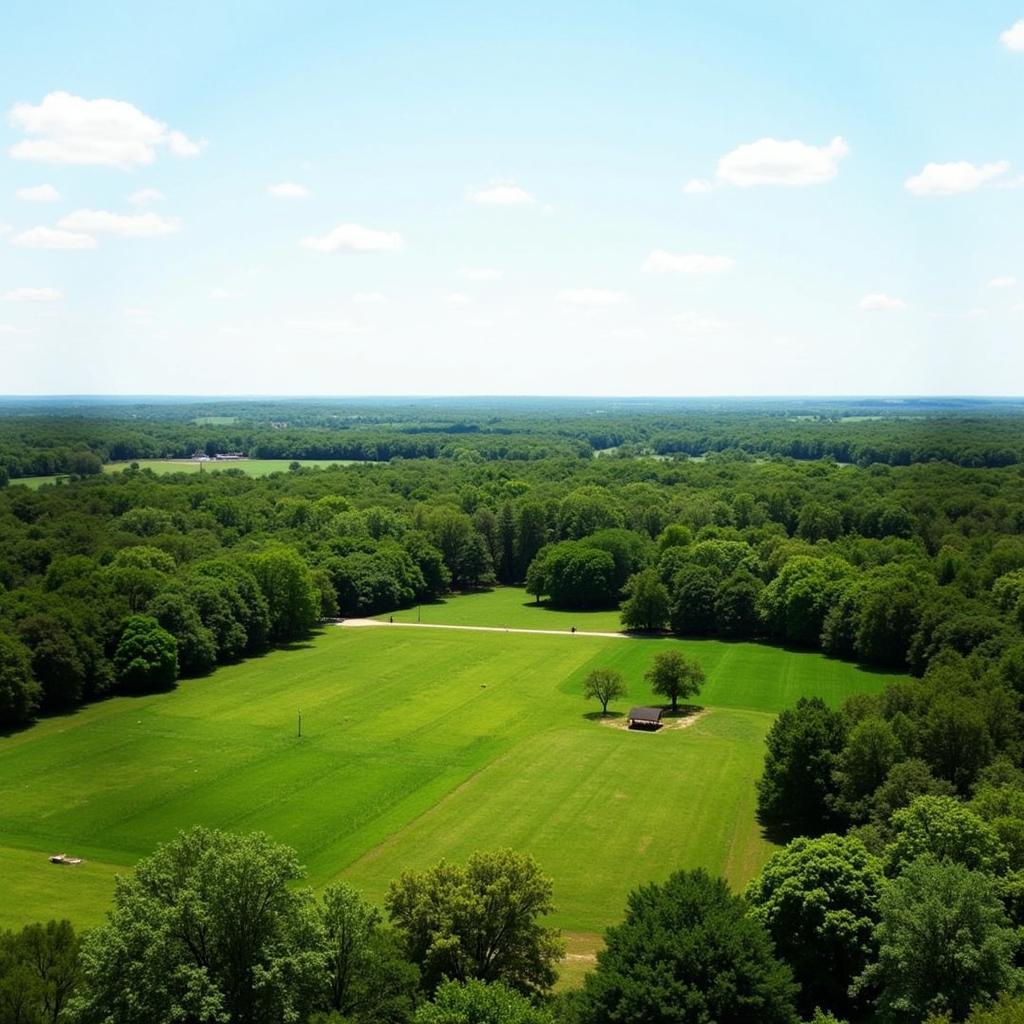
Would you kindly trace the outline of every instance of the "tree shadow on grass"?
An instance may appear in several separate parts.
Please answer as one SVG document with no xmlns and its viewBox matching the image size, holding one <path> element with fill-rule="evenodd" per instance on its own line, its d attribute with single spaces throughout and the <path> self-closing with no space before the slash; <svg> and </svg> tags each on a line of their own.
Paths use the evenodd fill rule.
<svg viewBox="0 0 1024 1024">
<path fill-rule="evenodd" d="M 606 715 L 599 711 L 583 713 L 582 717 L 588 721 L 613 721 L 621 719 L 625 716 L 623 712 L 609 711 Z"/>
</svg>

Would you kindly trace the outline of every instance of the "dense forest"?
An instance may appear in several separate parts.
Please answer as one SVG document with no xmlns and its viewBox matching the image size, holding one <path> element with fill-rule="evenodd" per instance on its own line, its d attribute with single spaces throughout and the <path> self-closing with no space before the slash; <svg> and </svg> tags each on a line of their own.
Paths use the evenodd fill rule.
<svg viewBox="0 0 1024 1024">
<path fill-rule="evenodd" d="M 128 938 L 168 928 L 182 908 L 154 909 L 161 874 L 206 871 L 188 852 L 189 841 L 229 858 L 231 839 L 203 834 L 159 855 L 119 897 L 111 923 L 87 941 L 44 927 L 0 940 L 0 1020 L 81 1020 L 147 1020 L 154 1007 L 188 1020 L 563 1021 L 1020 1021 L 1024 947 L 1024 433 L 1013 409 L 916 408 L 893 413 L 823 406 L 591 411 L 545 407 L 312 407 L 253 403 L 231 423 L 202 423 L 203 417 L 232 418 L 217 407 L 46 409 L 8 408 L 0 420 L 0 460 L 10 475 L 72 472 L 78 479 L 33 490 L 12 483 L 0 490 L 0 726 L 9 731 L 110 694 L 148 692 L 306 635 L 322 618 L 373 614 L 475 588 L 517 583 L 558 608 L 621 608 L 626 629 L 784 644 L 909 674 L 874 696 L 854 697 L 838 711 L 810 698 L 780 714 L 769 734 L 758 804 L 764 827 L 784 845 L 742 897 L 698 871 L 637 891 L 582 992 L 551 1001 L 553 939 L 538 925 L 524 928 L 524 944 L 487 962 L 431 960 L 473 945 L 458 929 L 475 897 L 444 919 L 457 936 L 439 940 L 420 919 L 437 879 L 395 881 L 389 923 L 341 889 L 315 906 L 282 901 L 272 957 L 246 967 L 264 980 L 266 1003 L 249 1005 L 208 963 L 203 992 L 184 983 L 133 1017 L 116 992 Z M 137 468 L 102 477 L 84 463 L 242 449 L 261 457 L 358 459 L 369 464 L 248 477 L 239 468 L 162 476 Z M 15 979 L 30 976 L 33 947 L 73 949 L 76 1000 L 16 1018 L 3 1002 Z M 289 853 L 261 848 L 271 886 L 297 878 Z M 551 909 L 533 866 L 502 868 L 534 886 L 528 921 Z M 356 927 L 358 957 L 338 966 L 338 930 Z"/>
</svg>

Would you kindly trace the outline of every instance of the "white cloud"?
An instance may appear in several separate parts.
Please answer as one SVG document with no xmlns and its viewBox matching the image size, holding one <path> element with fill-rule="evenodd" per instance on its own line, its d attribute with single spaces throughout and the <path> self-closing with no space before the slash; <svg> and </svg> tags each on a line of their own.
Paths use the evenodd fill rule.
<svg viewBox="0 0 1024 1024">
<path fill-rule="evenodd" d="M 301 240 L 302 246 L 323 252 L 346 251 L 344 252 L 376 252 L 399 251 L 404 248 L 404 241 L 400 233 L 372 229 L 354 224 L 340 224 L 322 237 L 309 237 Z"/>
<path fill-rule="evenodd" d="M 513 182 L 505 181 L 493 181 L 485 187 L 471 190 L 467 193 L 467 197 L 470 202 L 483 205 L 525 205 L 535 203 L 535 199 L 528 191 Z"/>
<path fill-rule="evenodd" d="M 56 250 L 84 250 L 95 249 L 97 245 L 96 240 L 90 235 L 69 230 L 61 230 L 43 226 L 38 226 L 13 236 L 12 242 L 16 245 L 28 248 Z"/>
<path fill-rule="evenodd" d="M 1011 307 L 1011 311 L 1016 312 L 1024 312 L 1024 303 L 1016 304 Z"/>
<path fill-rule="evenodd" d="M 52 184 L 42 184 L 42 185 L 20 188 L 16 190 L 15 194 L 18 199 L 23 201 L 45 203 L 52 203 L 60 201 L 61 197 L 57 189 Z"/>
<path fill-rule="evenodd" d="M 672 317 L 672 322 L 677 329 L 686 334 L 707 334 L 719 332 L 730 325 L 713 314 L 703 314 L 692 311 L 688 311 Z"/>
<path fill-rule="evenodd" d="M 906 303 L 901 299 L 892 297 L 884 293 L 867 293 L 860 301 L 859 306 L 862 310 L 873 311 L 897 310 L 906 308 Z"/>
<path fill-rule="evenodd" d="M 989 312 L 988 308 L 980 307 L 976 307 L 968 310 L 965 315 L 969 318 L 973 319 L 987 316 Z"/>
<path fill-rule="evenodd" d="M 697 274 L 718 273 L 731 269 L 735 264 L 734 259 L 723 256 L 709 256 L 700 253 L 678 254 L 655 248 L 648 256 L 641 267 L 643 273 L 674 273 Z"/>
<path fill-rule="evenodd" d="M 951 195 L 975 190 L 987 182 L 1004 175 L 1009 169 L 1010 165 L 1008 161 L 999 161 L 978 165 L 965 161 L 955 161 L 943 163 L 928 162 L 919 174 L 906 179 L 905 188 L 916 195 Z"/>
<path fill-rule="evenodd" d="M 141 320 L 148 320 L 152 315 L 150 310 L 142 307 L 128 307 L 122 310 L 122 314 L 125 318 L 138 321 Z"/>
<path fill-rule="evenodd" d="M 826 145 L 816 146 L 797 140 L 779 140 L 768 137 L 738 147 L 722 156 L 718 161 L 714 184 L 741 187 L 765 185 L 784 186 L 806 186 L 824 183 L 836 177 L 840 162 L 849 152 L 849 147 L 842 137 L 837 136 Z M 693 178 L 684 188 L 687 193 L 707 192 L 712 186 L 712 182 Z"/>
<path fill-rule="evenodd" d="M 127 201 L 131 204 L 137 206 L 145 206 L 157 202 L 165 200 L 166 196 L 158 190 L 153 188 L 141 188 L 134 191 L 127 197 Z"/>
<path fill-rule="evenodd" d="M 311 194 L 309 190 L 304 186 L 300 184 L 292 182 L 282 182 L 267 186 L 267 192 L 272 196 L 276 198 L 293 200 L 309 198 Z"/>
<path fill-rule="evenodd" d="M 0 297 L 5 301 L 28 302 L 48 302 L 59 301 L 62 297 L 62 293 L 58 290 L 51 287 L 38 288 L 30 287 L 20 287 L 7 292 Z"/>
<path fill-rule="evenodd" d="M 367 328 L 349 319 L 313 318 L 311 319 L 299 319 L 285 321 L 285 326 L 293 330 L 324 335 L 348 335 L 364 333 Z"/>
<path fill-rule="evenodd" d="M 9 152 L 14 159 L 63 164 L 99 165 L 127 168 L 153 163 L 158 148 L 163 147 L 180 156 L 196 156 L 204 145 L 190 140 L 180 132 L 170 130 L 167 125 L 145 114 L 131 103 L 110 99 L 89 100 L 61 91 L 49 93 L 38 106 L 23 102 L 13 105 L 9 116 L 11 123 L 30 137 L 15 144 Z"/>
<path fill-rule="evenodd" d="M 1024 18 L 1016 22 L 1008 29 L 1001 33 L 1000 38 L 1001 42 L 1009 49 L 1015 51 L 1024 51 Z"/>
<path fill-rule="evenodd" d="M 591 288 L 561 290 L 558 294 L 558 300 L 572 305 L 589 306 L 608 306 L 625 302 L 626 296 L 621 292 L 612 290 Z"/>
<path fill-rule="evenodd" d="M 459 276 L 467 280 L 478 281 L 487 281 L 498 280 L 503 277 L 503 271 L 491 268 L 463 268 L 459 270 Z"/>
<path fill-rule="evenodd" d="M 218 328 L 217 334 L 224 337 L 237 337 L 242 336 L 245 332 L 241 327 L 234 325 L 223 325 Z"/>
<path fill-rule="evenodd" d="M 180 221 L 173 218 L 164 218 L 154 213 L 145 213 L 126 215 L 99 210 L 82 209 L 73 212 L 58 220 L 58 226 L 65 229 L 99 233 L 106 233 L 125 238 L 141 238 L 165 236 L 178 232 L 181 227 Z"/>
<path fill-rule="evenodd" d="M 169 149 L 176 155 L 186 157 L 198 156 L 206 144 L 204 140 L 196 141 L 191 140 L 180 131 L 172 130 L 167 137 Z"/>
<path fill-rule="evenodd" d="M 236 294 L 222 287 L 213 287 L 209 293 L 209 298 L 215 300 L 226 300 L 234 298 Z"/>
<path fill-rule="evenodd" d="M 986 287 L 1002 289 L 1015 287 L 1017 283 L 1016 278 L 1010 274 L 1003 276 L 998 276 L 992 279 L 988 283 Z"/>
<path fill-rule="evenodd" d="M 464 293 L 458 292 L 447 293 L 445 297 L 445 302 L 451 305 L 465 305 L 471 303 L 472 299 Z"/>
<path fill-rule="evenodd" d="M 0 323 L 0 334 L 8 334 L 19 333 L 17 328 L 13 325 L 2 323 Z"/>
<path fill-rule="evenodd" d="M 714 186 L 713 182 L 707 179 L 691 179 L 684 185 L 683 192 L 686 194 L 702 194 L 713 190 Z"/>
<path fill-rule="evenodd" d="M 352 302 L 359 304 L 377 304 L 382 302 L 386 299 L 383 293 L 375 291 L 369 291 L 365 292 L 354 292 L 351 297 Z"/>
</svg>

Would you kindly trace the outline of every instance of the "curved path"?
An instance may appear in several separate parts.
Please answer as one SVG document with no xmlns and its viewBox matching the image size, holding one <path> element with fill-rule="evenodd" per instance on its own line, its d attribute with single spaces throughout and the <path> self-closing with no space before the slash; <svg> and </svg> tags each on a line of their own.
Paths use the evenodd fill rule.
<svg viewBox="0 0 1024 1024">
<path fill-rule="evenodd" d="M 490 632 L 571 636 L 582 636 L 629 639 L 641 638 L 620 632 L 602 632 L 578 630 L 574 631 L 563 629 L 558 630 L 546 629 L 506 627 L 396 622 L 391 623 L 369 618 L 348 618 L 334 624 L 346 628 L 380 627 L 395 628 L 434 629 Z"/>
</svg>

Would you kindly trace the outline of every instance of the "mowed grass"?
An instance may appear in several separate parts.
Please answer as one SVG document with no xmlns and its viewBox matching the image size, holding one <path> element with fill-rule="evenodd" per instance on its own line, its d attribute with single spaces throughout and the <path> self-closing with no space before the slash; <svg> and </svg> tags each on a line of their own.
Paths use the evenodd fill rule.
<svg viewBox="0 0 1024 1024">
<path fill-rule="evenodd" d="M 702 865 L 740 886 L 758 870 L 771 851 L 754 818 L 754 784 L 761 767 L 764 737 L 775 713 L 803 694 L 819 693 L 834 705 L 852 692 L 877 690 L 884 679 L 847 664 L 756 645 L 700 643 L 682 645 L 701 659 L 710 678 L 699 700 L 709 710 L 686 728 L 639 735 L 598 721 L 581 695 L 583 678 L 595 666 L 617 667 L 627 675 L 631 694 L 613 709 L 653 700 L 642 675 L 656 652 L 677 641 L 380 627 L 357 629 L 330 628 L 307 643 L 182 683 L 174 693 L 113 699 L 0 740 L 0 875 L 4 880 L 0 927 L 64 914 L 83 926 L 97 922 L 109 902 L 113 875 L 193 823 L 241 831 L 259 829 L 297 849 L 315 888 L 345 878 L 377 901 L 400 871 L 506 844 L 531 852 L 555 881 L 555 925 L 577 933 L 598 933 L 619 918 L 628 889 L 679 868 Z M 46 857 L 58 851 L 87 858 L 79 868 L 49 865 Z M 295 735 L 298 709 L 302 710 L 303 736 Z"/>
<path fill-rule="evenodd" d="M 520 587 L 500 587 L 492 590 L 452 597 L 445 600 L 397 611 L 391 614 L 396 622 L 500 627 L 561 630 L 569 631 L 574 624 L 578 630 L 602 632 L 617 632 L 622 630 L 619 609 L 590 612 L 570 612 L 551 608 L 546 603 L 536 604 L 535 599 Z M 376 617 L 385 622 L 391 615 L 385 614 Z"/>
</svg>

